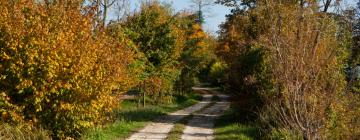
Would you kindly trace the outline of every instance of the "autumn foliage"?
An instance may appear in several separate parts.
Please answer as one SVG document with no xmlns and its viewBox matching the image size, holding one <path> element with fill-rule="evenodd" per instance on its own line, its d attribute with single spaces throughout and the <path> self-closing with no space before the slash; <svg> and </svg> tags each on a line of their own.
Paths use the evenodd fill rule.
<svg viewBox="0 0 360 140">
<path fill-rule="evenodd" d="M 136 51 L 142 58 L 138 60 L 138 66 L 143 68 L 140 79 L 141 83 L 138 87 L 141 89 L 145 96 L 149 96 L 153 101 L 153 103 L 168 103 L 172 102 L 172 96 L 185 90 L 189 90 L 195 84 L 192 80 L 196 77 L 200 70 L 206 68 L 206 64 L 210 62 L 213 51 L 206 41 L 208 37 L 199 24 L 195 23 L 195 17 L 193 13 L 189 13 L 183 12 L 174 14 L 168 5 L 163 5 L 156 1 L 149 3 L 143 3 L 139 12 L 136 12 L 131 15 L 123 22 L 113 23 L 112 26 L 117 26 L 122 27 L 126 35 L 136 46 Z"/>
<path fill-rule="evenodd" d="M 239 111 L 256 117 L 260 120 L 262 129 L 266 138 L 273 139 L 353 139 L 359 134 L 353 127 L 359 127 L 354 107 L 358 107 L 356 95 L 347 92 L 344 68 L 349 57 L 349 31 L 344 29 L 341 13 L 331 13 L 326 10 L 333 5 L 327 1 L 320 7 L 318 1 L 285 1 L 279 0 L 261 1 L 241 1 L 242 8 L 231 5 L 231 1 L 219 0 L 218 2 L 228 6 L 236 7 L 222 26 L 217 49 L 217 55 L 223 59 L 229 66 L 225 78 L 231 89 L 239 91 L 237 95 L 239 101 L 236 105 Z"/>
<path fill-rule="evenodd" d="M 8 131 L 0 131 L 0 133 L 29 130 L 35 132 L 42 130 L 49 133 L 53 139 L 79 138 L 86 129 L 102 125 L 113 120 L 112 111 L 118 107 L 119 100 L 118 95 L 126 92 L 131 89 L 137 89 L 155 104 L 172 102 L 172 96 L 177 93 L 176 88 L 179 80 L 185 68 L 189 71 L 186 76 L 195 76 L 190 68 L 198 68 L 193 72 L 198 73 L 200 69 L 205 68 L 210 59 L 201 59 L 213 52 L 207 50 L 206 34 L 190 15 L 174 14 L 170 7 L 157 2 L 143 3 L 140 10 L 120 21 L 113 21 L 105 26 L 99 26 L 98 5 L 80 0 L 38 1 L 19 0 L 15 1 L 0 0 L 0 118 L 1 128 L 9 128 Z M 191 65 L 193 60 L 186 61 L 183 55 L 188 54 L 198 61 Z M 47 137 L 42 131 L 33 137 Z"/>
<path fill-rule="evenodd" d="M 179 78 L 177 81 L 177 89 L 181 92 L 187 91 L 193 86 L 202 80 L 207 80 L 206 78 L 208 75 L 207 71 L 209 66 L 215 61 L 216 57 L 214 54 L 215 39 L 211 36 L 205 33 L 199 23 L 187 22 L 186 27 L 186 42 L 182 53 L 180 59 L 181 73 Z M 194 21 L 196 17 L 192 16 L 188 16 L 185 20 L 190 21 Z M 202 77 L 203 74 L 206 77 Z M 209 82 L 208 80 L 204 82 Z"/>
<path fill-rule="evenodd" d="M 17 1 L 11 1 L 1 0 L 0 5 L 0 78 L 0 113 L 2 122 L 17 123 L 26 123 L 51 130 L 54 137 L 61 138 L 68 136 L 78 137 L 84 129 L 105 121 L 111 117 L 107 115 L 117 103 L 116 95 L 112 91 L 116 89 L 124 91 L 134 84 L 129 79 L 128 65 L 133 61 L 133 53 L 126 47 L 125 42 L 114 40 L 101 31 L 95 32 L 91 12 L 83 15 L 82 10 L 86 10 L 79 1 L 61 1 L 48 5 L 39 2 L 23 0 Z"/>
<path fill-rule="evenodd" d="M 157 1 L 142 1 L 140 8 L 118 20 L 106 22 L 106 11 L 100 15 L 101 11 L 98 1 L 70 0 L 43 1 L 39 0 L 0 0 L 0 138 L 17 134 L 24 138 L 23 130 L 33 132 L 32 139 L 48 138 L 59 139 L 80 139 L 85 130 L 97 126 L 102 126 L 114 120 L 114 109 L 119 109 L 119 95 L 131 91 L 139 95 L 138 99 L 155 105 L 172 103 L 175 96 L 186 94 L 192 87 L 200 82 L 209 82 L 234 94 L 233 105 L 240 120 L 258 120 L 264 138 L 273 139 L 357 139 L 359 135 L 360 117 L 359 79 L 349 79 L 345 72 L 346 67 L 357 64 L 358 49 L 350 46 L 358 45 L 358 34 L 352 32 L 350 20 L 343 13 L 329 10 L 339 8 L 339 1 L 324 0 L 322 4 L 314 0 L 217 0 L 218 3 L 232 8 L 231 14 L 227 15 L 227 20 L 220 27 L 219 36 L 215 37 L 205 32 L 197 14 L 186 11 L 175 13 L 169 4 L 164 4 Z"/>
</svg>

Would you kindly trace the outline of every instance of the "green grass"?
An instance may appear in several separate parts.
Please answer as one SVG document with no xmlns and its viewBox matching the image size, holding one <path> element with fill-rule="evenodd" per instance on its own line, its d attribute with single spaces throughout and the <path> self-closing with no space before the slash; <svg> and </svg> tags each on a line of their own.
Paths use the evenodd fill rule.
<svg viewBox="0 0 360 140">
<path fill-rule="evenodd" d="M 116 113 L 117 119 L 114 123 L 106 126 L 94 128 L 90 130 L 81 138 L 87 140 L 107 140 L 120 139 L 124 139 L 128 137 L 133 133 L 142 128 L 147 124 L 158 117 L 177 110 L 195 104 L 202 97 L 193 93 L 192 93 L 186 96 L 176 96 L 173 104 L 163 105 L 152 105 L 148 104 L 145 108 L 141 107 L 137 107 L 137 101 L 126 101 L 122 102 L 121 107 Z"/>
<path fill-rule="evenodd" d="M 191 118 L 193 118 L 193 114 L 191 114 L 185 117 L 175 124 L 171 131 L 170 132 L 167 138 L 165 139 L 168 140 L 177 140 L 181 139 L 181 135 L 183 134 L 183 130 L 185 129 L 186 125 Z"/>
<path fill-rule="evenodd" d="M 250 123 L 243 122 L 237 121 L 237 117 L 234 110 L 230 108 L 225 114 L 216 120 L 215 125 L 215 140 L 255 140 L 260 138 L 260 134 L 258 128 L 254 125 Z"/>
</svg>

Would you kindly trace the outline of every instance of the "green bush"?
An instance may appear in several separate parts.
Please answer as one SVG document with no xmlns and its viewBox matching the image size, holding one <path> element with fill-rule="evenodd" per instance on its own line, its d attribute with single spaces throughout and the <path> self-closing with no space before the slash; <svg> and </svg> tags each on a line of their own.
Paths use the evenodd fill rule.
<svg viewBox="0 0 360 140">
<path fill-rule="evenodd" d="M 211 65 L 210 69 L 209 76 L 211 80 L 211 83 L 214 85 L 222 85 L 224 82 L 225 73 L 227 68 L 228 68 L 226 64 L 226 63 L 219 61 L 217 61 Z"/>
</svg>

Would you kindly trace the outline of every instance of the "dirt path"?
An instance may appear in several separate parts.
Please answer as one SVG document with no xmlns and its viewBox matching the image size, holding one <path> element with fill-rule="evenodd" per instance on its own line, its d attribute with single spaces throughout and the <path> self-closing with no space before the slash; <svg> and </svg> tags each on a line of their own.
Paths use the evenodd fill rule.
<svg viewBox="0 0 360 140">
<path fill-rule="evenodd" d="M 192 89 L 200 91 L 206 93 L 207 91 L 215 94 L 220 97 L 221 101 L 216 102 L 209 107 L 206 107 L 210 104 L 213 95 L 209 94 L 203 94 L 203 100 L 196 104 L 187 108 L 175 112 L 156 120 L 141 130 L 133 134 L 128 140 L 162 140 L 166 139 L 169 133 L 174 126 L 174 123 L 178 122 L 183 118 L 191 114 L 195 115 L 187 124 L 181 137 L 181 139 L 188 140 L 208 140 L 213 139 L 213 129 L 215 118 L 222 114 L 226 110 L 228 109 L 230 104 L 227 100 L 228 96 L 220 93 L 208 88 L 194 88 Z"/>
<path fill-rule="evenodd" d="M 229 108 L 230 104 L 227 100 L 228 96 L 215 91 L 211 91 L 216 93 L 218 97 L 220 97 L 221 101 L 217 102 L 212 106 L 208 108 L 206 108 L 198 113 L 195 113 L 193 118 L 190 120 L 185 128 L 182 137 L 181 135 L 181 139 L 186 140 L 210 140 L 214 139 L 213 135 L 214 131 L 213 130 L 215 119 L 222 114 Z"/>
<path fill-rule="evenodd" d="M 148 125 L 144 128 L 136 133 L 135 133 L 127 140 L 161 140 L 166 139 L 166 138 L 173 127 L 175 122 L 176 122 L 189 115 L 197 111 L 198 111 L 206 106 L 211 103 L 211 101 L 212 95 L 208 94 L 203 94 L 203 100 L 200 102 L 194 105 L 184 109 L 177 111 L 166 116 L 156 120 L 152 123 Z"/>
</svg>

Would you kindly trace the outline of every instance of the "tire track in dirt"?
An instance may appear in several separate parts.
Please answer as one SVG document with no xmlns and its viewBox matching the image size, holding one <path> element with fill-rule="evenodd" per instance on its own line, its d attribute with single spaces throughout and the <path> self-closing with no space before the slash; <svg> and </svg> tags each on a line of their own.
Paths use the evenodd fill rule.
<svg viewBox="0 0 360 140">
<path fill-rule="evenodd" d="M 197 113 L 195 113 L 193 118 L 188 122 L 186 127 L 185 128 L 181 137 L 182 140 L 210 140 L 214 139 L 213 132 L 214 134 L 213 126 L 214 128 L 215 119 L 219 116 L 223 114 L 230 106 L 230 102 L 227 101 L 228 96 L 220 93 L 216 91 L 210 91 L 212 92 L 222 100 L 220 101 L 215 103 L 214 105 L 204 109 Z"/>
</svg>

